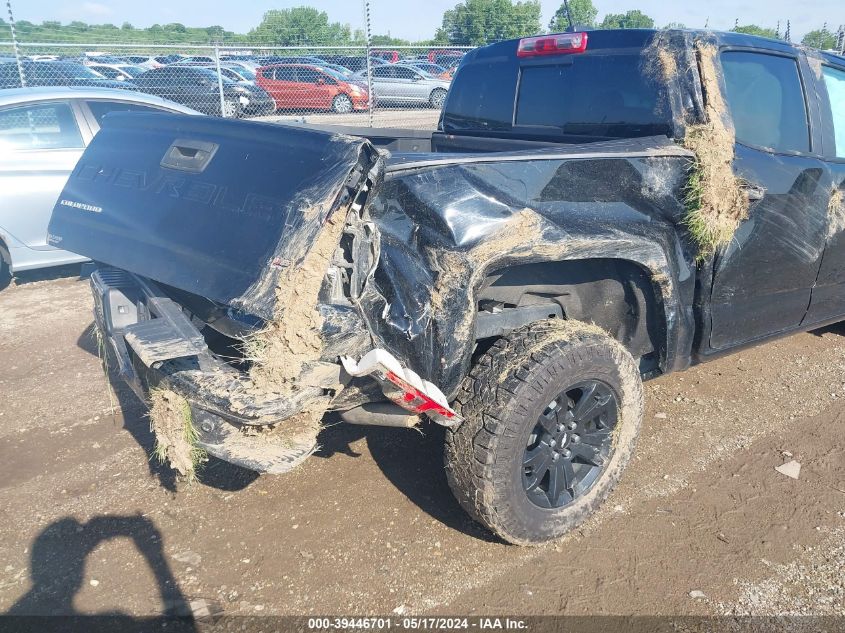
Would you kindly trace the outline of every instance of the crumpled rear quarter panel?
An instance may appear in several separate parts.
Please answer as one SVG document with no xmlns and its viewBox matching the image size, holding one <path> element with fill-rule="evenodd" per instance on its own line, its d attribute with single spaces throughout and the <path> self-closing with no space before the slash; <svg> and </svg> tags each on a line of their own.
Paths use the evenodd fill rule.
<svg viewBox="0 0 845 633">
<path fill-rule="evenodd" d="M 515 264 L 590 258 L 622 258 L 636 263 L 646 270 L 658 290 L 667 324 L 664 364 L 677 346 L 690 344 L 677 338 L 678 319 L 691 323 L 691 310 L 681 309 L 680 292 L 687 293 L 682 304 L 691 306 L 693 286 L 692 259 L 679 241 L 676 225 L 684 211 L 682 190 L 691 155 L 664 137 L 618 141 L 505 155 L 455 156 L 403 157 L 389 168 L 383 187 L 368 209 L 381 234 L 380 262 L 360 299 L 363 315 L 379 344 L 452 396 L 467 371 L 473 349 L 477 294 L 487 274 Z"/>
</svg>

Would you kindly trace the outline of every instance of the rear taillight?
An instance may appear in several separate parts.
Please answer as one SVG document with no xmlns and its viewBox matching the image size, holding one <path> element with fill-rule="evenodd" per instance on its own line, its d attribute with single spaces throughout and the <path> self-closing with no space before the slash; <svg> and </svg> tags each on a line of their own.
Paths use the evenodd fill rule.
<svg viewBox="0 0 845 633">
<path fill-rule="evenodd" d="M 386 395 L 395 403 L 408 410 L 418 414 L 425 413 L 437 420 L 442 419 L 448 421 L 456 418 L 455 412 L 450 408 L 438 402 L 430 396 L 401 378 L 393 372 L 388 371 L 385 376 L 387 380 L 398 388 L 398 393 L 392 392 Z"/>
<path fill-rule="evenodd" d="M 522 58 L 537 56 L 582 53 L 587 49 L 588 33 L 570 33 L 540 36 L 520 39 L 516 56 Z"/>
</svg>

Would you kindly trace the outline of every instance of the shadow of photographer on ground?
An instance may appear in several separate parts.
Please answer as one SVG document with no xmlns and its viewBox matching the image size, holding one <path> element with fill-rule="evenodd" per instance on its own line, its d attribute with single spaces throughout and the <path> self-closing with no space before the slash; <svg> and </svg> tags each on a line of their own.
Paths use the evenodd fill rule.
<svg viewBox="0 0 845 633">
<path fill-rule="evenodd" d="M 99 545 L 112 539 L 124 537 L 131 540 L 148 565 L 154 577 L 162 607 L 160 616 L 168 619 L 168 631 L 197 631 L 188 601 L 182 593 L 164 554 L 162 536 L 152 520 L 140 515 L 126 516 L 101 515 L 82 523 L 71 517 L 65 517 L 47 526 L 34 541 L 31 553 L 31 589 L 4 614 L 6 623 L 10 623 L 10 616 L 19 616 L 15 630 L 77 630 L 72 623 L 94 616 L 107 630 L 119 625 L 137 623 L 151 624 L 153 618 L 136 618 L 122 611 L 110 611 L 88 614 L 79 613 L 74 606 L 75 597 L 82 587 L 85 574 L 86 559 Z M 85 630 L 95 630 L 95 626 L 84 626 Z M 56 616 L 45 622 L 43 616 Z M 31 619 L 24 616 L 40 616 Z"/>
</svg>

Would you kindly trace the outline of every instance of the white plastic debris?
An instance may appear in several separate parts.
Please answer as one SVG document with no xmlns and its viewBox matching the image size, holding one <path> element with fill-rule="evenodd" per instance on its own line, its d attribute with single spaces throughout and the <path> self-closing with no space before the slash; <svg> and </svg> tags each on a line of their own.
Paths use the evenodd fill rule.
<svg viewBox="0 0 845 633">
<path fill-rule="evenodd" d="M 781 465 L 782 466 L 774 467 L 776 471 L 786 476 L 796 480 L 799 479 L 801 464 L 795 460 L 791 460 Z"/>
<path fill-rule="evenodd" d="M 705 599 L 706 595 L 703 591 L 699 590 L 693 590 L 689 592 L 689 596 L 694 599 Z"/>
</svg>

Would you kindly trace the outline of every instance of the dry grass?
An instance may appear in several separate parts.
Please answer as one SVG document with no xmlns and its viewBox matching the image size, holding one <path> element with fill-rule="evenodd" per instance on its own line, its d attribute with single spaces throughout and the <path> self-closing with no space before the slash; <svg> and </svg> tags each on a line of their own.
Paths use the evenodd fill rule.
<svg viewBox="0 0 845 633">
<path fill-rule="evenodd" d="M 154 458 L 161 463 L 169 463 L 172 468 L 192 481 L 198 468 L 207 458 L 205 451 L 197 446 L 199 435 L 194 425 L 190 406 L 186 399 L 172 391 L 164 388 L 157 388 L 150 391 L 150 427 L 155 436 Z"/>
<path fill-rule="evenodd" d="M 705 122 L 687 126 L 682 144 L 696 155 L 690 167 L 684 194 L 686 210 L 683 223 L 691 240 L 697 247 L 699 260 L 705 258 L 718 248 L 729 243 L 740 223 L 747 217 L 749 204 L 742 180 L 735 175 L 733 166 L 735 134 L 721 89 L 716 65 L 717 49 L 711 44 L 697 43 L 696 49 L 704 96 Z M 672 85 L 682 70 L 664 38 L 658 35 L 650 46 L 644 50 L 644 70 L 649 77 L 661 78 L 664 85 Z"/>
<path fill-rule="evenodd" d="M 735 140 L 735 133 L 728 117 L 726 104 L 719 83 L 716 65 L 717 49 L 711 45 L 699 45 L 698 50 L 700 74 L 704 91 L 706 122 L 687 127 L 683 145 L 695 153 L 696 158 L 691 168 L 686 188 L 685 199 L 687 210 L 684 223 L 693 242 L 699 247 L 699 258 L 706 257 L 716 249 L 730 242 L 739 224 L 747 218 L 749 202 L 743 188 L 743 181 L 735 175 L 733 164 Z"/>
<path fill-rule="evenodd" d="M 112 391 L 109 379 L 109 370 L 108 353 L 105 338 L 100 328 L 95 321 L 91 335 L 95 342 L 98 357 L 100 361 L 103 372 L 104 384 L 109 401 L 110 411 L 114 417 L 116 409 Z"/>
<path fill-rule="evenodd" d="M 834 187 L 831 193 L 828 206 L 828 239 L 845 230 L 845 195 L 842 188 Z M 841 186 L 845 186 L 844 182 Z"/>
<path fill-rule="evenodd" d="M 245 358 L 252 362 L 250 377 L 257 390 L 268 391 L 290 390 L 302 372 L 305 365 L 320 358 L 323 345 L 321 334 L 323 319 L 318 309 L 318 296 L 324 279 L 342 235 L 346 220 L 346 210 L 328 219 L 310 250 L 300 264 L 288 266 L 279 277 L 276 290 L 278 312 L 265 328 L 246 338 L 241 345 Z"/>
</svg>

